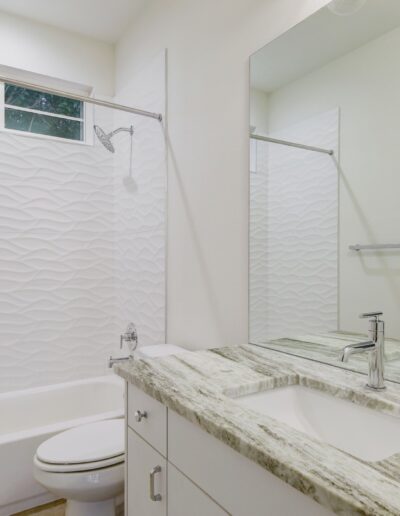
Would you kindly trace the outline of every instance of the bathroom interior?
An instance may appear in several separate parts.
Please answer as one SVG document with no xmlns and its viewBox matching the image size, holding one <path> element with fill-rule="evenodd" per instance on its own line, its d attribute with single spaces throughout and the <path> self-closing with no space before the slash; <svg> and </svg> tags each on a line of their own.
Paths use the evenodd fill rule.
<svg viewBox="0 0 400 516">
<path fill-rule="evenodd" d="M 129 0 L 0 0 L 0 516 L 257 516 L 400 515 L 400 213 L 398 206 L 400 90 L 400 1 L 394 0 Z"/>
</svg>

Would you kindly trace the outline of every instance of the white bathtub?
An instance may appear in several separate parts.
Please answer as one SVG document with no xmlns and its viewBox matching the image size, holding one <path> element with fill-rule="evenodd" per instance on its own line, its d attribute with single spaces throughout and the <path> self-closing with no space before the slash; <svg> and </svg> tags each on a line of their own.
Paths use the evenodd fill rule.
<svg viewBox="0 0 400 516">
<path fill-rule="evenodd" d="M 48 501 L 53 498 L 32 478 L 32 459 L 39 444 L 55 434 L 72 427 L 103 419 L 123 417 L 124 411 L 124 382 L 116 376 L 106 376 L 37 388 L 0 394 L 0 516 L 8 516 L 13 513 Z"/>
</svg>

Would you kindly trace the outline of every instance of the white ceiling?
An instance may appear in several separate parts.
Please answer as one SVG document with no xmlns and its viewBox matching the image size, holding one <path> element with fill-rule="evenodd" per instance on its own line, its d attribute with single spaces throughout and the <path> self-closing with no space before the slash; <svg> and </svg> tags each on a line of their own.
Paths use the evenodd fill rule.
<svg viewBox="0 0 400 516">
<path fill-rule="evenodd" d="M 368 0 L 365 6 L 356 14 L 349 16 L 337 16 L 328 9 L 324 8 L 267 45 L 257 52 L 251 58 L 251 86 L 266 92 L 271 92 L 299 78 L 333 60 L 338 58 L 359 47 L 400 25 L 400 0 Z"/>
<path fill-rule="evenodd" d="M 148 0 L 0 0 L 0 10 L 54 26 L 63 29 L 75 32 L 107 42 L 116 42 L 138 11 Z"/>
</svg>

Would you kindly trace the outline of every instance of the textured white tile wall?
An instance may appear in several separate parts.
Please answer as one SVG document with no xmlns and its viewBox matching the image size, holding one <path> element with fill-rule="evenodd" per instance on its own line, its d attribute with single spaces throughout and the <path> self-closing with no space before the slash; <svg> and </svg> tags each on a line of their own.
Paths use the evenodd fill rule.
<svg viewBox="0 0 400 516">
<path fill-rule="evenodd" d="M 90 374 L 104 372 L 105 358 L 111 343 L 115 338 L 114 315 L 115 298 L 113 284 L 113 183 L 111 158 L 100 153 L 98 147 L 84 146 L 4 133 L 0 133 L 0 349 L 0 390 L 4 391 L 84 377 Z"/>
<path fill-rule="evenodd" d="M 143 344 L 164 341 L 165 312 L 165 148 L 162 129 L 157 121 L 134 118 L 135 129 L 133 167 L 133 189 L 127 190 L 122 182 L 129 170 L 129 135 L 122 133 L 114 138 L 116 152 L 113 156 L 96 141 L 94 146 L 86 146 L 0 132 L 0 392 L 105 374 L 108 355 L 117 349 L 119 335 L 131 319 L 137 324 Z M 129 104 L 164 111 L 165 93 L 165 61 L 163 56 L 150 65 L 143 77 L 133 80 Z M 96 108 L 95 121 L 108 130 L 122 124 L 127 116 Z"/>
<path fill-rule="evenodd" d="M 269 335 L 268 328 L 268 305 L 267 282 L 269 271 L 267 260 L 268 245 L 267 236 L 268 170 L 270 145 L 255 140 L 251 140 L 253 155 L 250 172 L 250 197 L 249 262 L 249 334 L 250 342 L 260 342 Z"/>
<path fill-rule="evenodd" d="M 165 288 L 166 194 L 167 182 L 165 136 L 163 124 L 154 119 L 135 116 L 120 112 L 114 118 L 115 127 L 134 125 L 132 158 L 130 171 L 130 137 L 123 133 L 115 138 L 119 151 L 116 155 L 116 167 L 114 176 L 116 233 L 117 289 L 117 325 L 124 328 L 128 322 L 133 321 L 137 326 L 140 346 L 165 342 Z M 165 110 L 165 55 L 163 51 L 147 64 L 136 76 L 133 83 L 118 93 L 117 101 L 143 109 L 163 114 Z"/>
<path fill-rule="evenodd" d="M 274 144 L 261 143 L 257 145 L 257 173 L 250 173 L 251 214 L 250 218 L 250 342 L 262 342 L 269 338 L 298 335 L 304 332 L 317 332 L 337 329 L 338 178 L 336 168 L 331 156 Z M 338 142 L 339 112 L 335 109 L 281 131 L 272 136 L 337 150 Z"/>
</svg>

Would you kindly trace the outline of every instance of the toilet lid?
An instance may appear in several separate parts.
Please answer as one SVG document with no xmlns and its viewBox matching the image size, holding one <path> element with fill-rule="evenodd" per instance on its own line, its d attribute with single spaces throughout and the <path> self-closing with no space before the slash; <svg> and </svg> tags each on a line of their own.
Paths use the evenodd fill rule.
<svg viewBox="0 0 400 516">
<path fill-rule="evenodd" d="M 104 460 L 92 462 L 76 464 L 53 464 L 39 460 L 36 454 L 34 457 L 34 463 L 35 467 L 42 471 L 54 473 L 76 473 L 85 472 L 107 468 L 112 467 L 118 467 L 124 465 L 124 454 L 112 458 Z"/>
<path fill-rule="evenodd" d="M 80 464 L 106 460 L 124 454 L 124 419 L 115 419 L 102 421 L 76 427 L 56 435 L 43 443 L 37 449 L 36 456 L 40 461 L 51 464 Z"/>
</svg>

